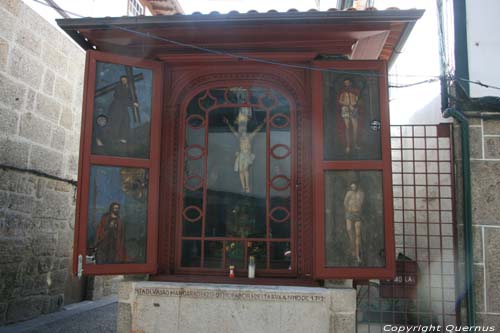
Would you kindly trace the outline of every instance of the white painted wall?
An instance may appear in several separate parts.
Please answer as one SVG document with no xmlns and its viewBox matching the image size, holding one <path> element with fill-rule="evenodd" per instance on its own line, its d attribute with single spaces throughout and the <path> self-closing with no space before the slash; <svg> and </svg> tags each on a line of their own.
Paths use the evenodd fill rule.
<svg viewBox="0 0 500 333">
<path fill-rule="evenodd" d="M 63 10 L 87 17 L 123 16 L 127 15 L 127 0 L 56 0 L 56 2 Z M 26 4 L 32 8 L 40 15 L 56 27 L 55 19 L 62 18 L 56 11 L 49 7 L 32 0 L 23 0 Z M 45 2 L 44 0 L 40 0 L 40 2 Z"/>
<path fill-rule="evenodd" d="M 389 84 L 394 85 L 404 85 L 426 80 L 433 76 L 440 76 L 439 55 L 438 26 L 436 0 L 375 0 L 375 6 L 379 9 L 384 9 L 390 7 L 397 7 L 401 9 L 407 9 L 416 8 L 425 10 L 423 17 L 417 22 L 396 61 L 390 71 Z M 440 83 L 438 81 L 405 88 L 390 88 L 390 112 L 392 124 L 435 124 L 449 121 L 441 117 L 440 92 Z"/>
<path fill-rule="evenodd" d="M 127 8 L 128 0 L 55 0 L 58 6 L 69 14 L 71 18 L 78 18 L 79 16 L 90 17 L 118 17 L 127 15 Z M 60 32 L 74 43 L 76 44 L 69 36 L 58 27 L 55 20 L 63 18 L 60 14 L 47 5 L 41 4 L 40 2 L 45 3 L 45 0 L 21 0 L 51 24 L 57 28 Z M 146 7 L 145 10 L 146 15 L 152 15 Z"/>
<path fill-rule="evenodd" d="M 467 24 L 467 35 L 469 70 L 469 78 L 474 81 L 479 81 L 486 84 L 500 87 L 500 17 L 500 0 L 466 0 Z M 474 84 L 470 84 L 470 93 L 472 97 L 493 96 L 500 96 L 500 90 L 491 88 L 487 88 Z"/>
</svg>

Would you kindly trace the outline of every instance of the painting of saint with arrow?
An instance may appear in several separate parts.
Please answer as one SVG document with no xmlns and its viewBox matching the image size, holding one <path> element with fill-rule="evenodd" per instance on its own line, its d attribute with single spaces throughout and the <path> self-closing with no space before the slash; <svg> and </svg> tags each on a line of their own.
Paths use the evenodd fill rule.
<svg viewBox="0 0 500 333">
<path fill-rule="evenodd" d="M 149 144 L 151 104 L 152 74 L 150 70 L 128 66 L 98 62 L 96 74 L 96 88 L 94 96 L 94 113 L 92 154 L 116 156 L 147 158 L 149 154 Z"/>
</svg>

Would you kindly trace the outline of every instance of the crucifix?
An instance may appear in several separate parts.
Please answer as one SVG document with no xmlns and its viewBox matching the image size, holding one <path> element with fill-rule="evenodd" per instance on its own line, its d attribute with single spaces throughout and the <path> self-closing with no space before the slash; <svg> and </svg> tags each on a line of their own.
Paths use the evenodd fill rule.
<svg viewBox="0 0 500 333">
<path fill-rule="evenodd" d="M 247 132 L 246 121 L 245 126 L 241 126 L 241 122 L 238 127 L 238 131 L 232 126 L 225 116 L 223 119 L 224 122 L 229 128 L 235 137 L 239 138 L 239 146 L 240 150 L 236 154 L 236 158 L 234 164 L 234 171 L 239 172 L 240 180 L 242 188 L 245 193 L 250 193 L 249 169 L 253 162 L 256 156 L 252 153 L 252 143 L 253 139 L 258 132 L 262 129 L 265 124 L 265 121 L 259 125 L 256 129 L 249 134 Z"/>
</svg>

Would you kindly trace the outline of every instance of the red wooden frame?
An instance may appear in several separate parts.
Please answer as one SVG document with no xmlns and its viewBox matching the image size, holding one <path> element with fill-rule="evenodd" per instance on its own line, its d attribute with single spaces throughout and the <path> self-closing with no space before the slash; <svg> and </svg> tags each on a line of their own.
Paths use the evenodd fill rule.
<svg viewBox="0 0 500 333">
<path fill-rule="evenodd" d="M 238 242 L 244 242 L 244 268 L 236 267 L 236 274 L 245 272 L 247 264 L 247 247 L 245 243 L 249 241 L 266 243 L 266 254 L 267 266 L 271 265 L 270 260 L 271 243 L 280 243 L 287 242 L 291 244 L 292 253 L 296 252 L 296 193 L 294 188 L 296 168 L 296 162 L 295 153 L 290 160 L 290 184 L 286 187 L 290 189 L 290 209 L 289 214 L 290 222 L 290 238 L 269 238 L 272 211 L 279 207 L 268 211 L 266 219 L 266 238 L 205 237 L 205 220 L 203 215 L 206 208 L 206 200 L 203 201 L 203 208 L 199 211 L 201 216 L 195 220 L 203 219 L 202 233 L 200 237 L 192 237 L 182 236 L 182 219 L 187 219 L 184 213 L 188 207 L 184 208 L 183 201 L 183 196 L 185 185 L 183 181 L 179 181 L 177 193 L 179 194 L 177 199 L 179 212 L 176 221 L 176 248 L 178 252 L 175 263 L 176 273 L 181 274 L 190 274 L 194 273 L 227 275 L 227 268 L 225 264 L 223 268 L 204 268 L 203 265 L 205 241 Z M 255 106 L 266 110 L 266 156 L 267 160 L 266 167 L 266 207 L 270 209 L 270 188 L 271 184 L 270 169 L 270 133 L 272 127 L 270 114 L 275 106 L 266 107 L 260 103 L 253 105 L 244 103 L 238 104 L 217 104 L 207 109 L 202 108 L 207 114 L 205 121 L 205 143 L 208 143 L 208 113 L 219 108 L 228 108 L 242 106 Z M 238 87 L 253 88 L 265 88 L 277 90 L 290 104 L 288 123 L 286 126 L 290 126 L 290 151 L 287 156 L 296 151 L 295 124 L 296 103 L 289 94 L 267 83 L 257 83 L 249 84 L 243 81 L 237 84 Z M 187 153 L 187 146 L 185 148 L 186 114 L 187 107 L 194 97 L 204 90 L 208 92 L 213 88 L 231 88 L 227 81 L 217 81 L 209 84 L 191 92 L 181 105 L 180 112 L 180 138 L 179 147 L 185 147 L 183 151 Z M 201 242 L 200 267 L 181 267 L 181 252 L 182 240 L 195 240 Z M 257 273 L 261 276 L 295 276 L 297 272 L 297 259 L 292 254 L 291 270 L 283 269 L 258 269 Z M 201 178 L 202 182 L 206 182 L 208 152 L 206 148 L 198 145 L 190 145 L 201 150 L 200 158 L 197 154 L 192 160 L 204 158 L 203 176 Z M 179 158 L 179 180 L 185 180 L 184 169 L 184 158 Z M 206 198 L 206 188 L 202 184 L 204 200 Z M 223 263 L 226 263 L 224 248 L 223 253 Z"/>
<path fill-rule="evenodd" d="M 313 129 L 313 139 L 315 143 L 313 147 L 314 217 L 314 242 L 315 246 L 314 253 L 314 278 L 319 279 L 344 278 L 366 279 L 373 278 L 392 278 L 395 274 L 394 233 L 393 223 L 390 136 L 388 101 L 387 69 L 385 62 L 377 61 L 324 61 L 314 63 L 315 66 L 327 69 L 334 69 L 347 72 L 352 71 L 374 71 L 379 73 L 379 97 L 381 124 L 381 146 L 382 160 L 326 161 L 323 157 L 323 80 L 321 72 L 314 72 L 312 85 L 313 93 Z M 384 229 L 385 255 L 385 267 L 326 267 L 325 257 L 324 192 L 324 173 L 329 170 L 378 170 L 382 172 Z"/>
<path fill-rule="evenodd" d="M 78 256 L 82 255 L 84 259 L 82 264 L 83 274 L 99 275 L 112 274 L 155 273 L 157 268 L 157 246 L 159 175 L 161 118 L 163 71 L 163 64 L 155 62 L 103 53 L 95 51 L 87 51 L 85 85 L 83 104 L 80 154 L 75 232 L 73 267 L 74 272 L 77 273 L 78 265 Z M 92 165 L 123 167 L 137 167 L 149 169 L 147 221 L 147 239 L 146 260 L 144 264 L 133 263 L 129 264 L 86 264 L 88 202 L 89 191 L 90 169 Z M 97 61 L 144 68 L 152 70 L 153 74 L 152 102 L 150 142 L 150 159 L 145 159 L 96 155 L 91 155 L 95 81 L 96 77 L 96 65 Z"/>
<path fill-rule="evenodd" d="M 322 73 L 263 64 L 224 62 L 208 65 L 177 64 L 169 69 L 161 63 L 89 51 L 87 56 L 82 127 L 82 137 L 75 233 L 74 271 L 76 272 L 79 253 L 85 257 L 90 165 L 102 165 L 146 168 L 150 171 L 147 237 L 147 259 L 145 264 L 113 264 L 99 265 L 83 263 L 84 274 L 114 274 L 157 273 L 155 280 L 175 279 L 175 275 L 189 274 L 195 280 L 212 275 L 211 281 L 226 282 L 223 270 L 180 267 L 180 250 L 181 232 L 178 221 L 182 213 L 180 203 L 182 199 L 182 173 L 185 112 L 187 104 L 197 93 L 205 89 L 224 86 L 261 86 L 277 90 L 288 99 L 291 106 L 291 137 L 294 154 L 291 173 L 295 175 L 295 183 L 291 183 L 292 196 L 295 224 L 291 238 L 296 254 L 292 259 L 293 273 L 286 270 L 274 270 L 265 274 L 269 278 L 278 277 L 286 283 L 312 283 L 313 279 L 348 278 L 391 278 L 395 272 L 390 152 L 389 139 L 389 123 L 386 64 L 379 61 L 333 61 L 312 63 L 314 67 L 333 68 L 345 71 L 354 70 L 367 70 L 380 72 L 379 86 L 380 96 L 382 159 L 378 161 L 323 161 Z M 325 170 L 352 170 L 382 170 L 383 178 L 386 266 L 382 268 L 351 267 L 347 268 L 325 267 L 324 216 L 324 198 L 323 174 Z M 96 61 L 101 61 L 135 66 L 152 69 L 154 74 L 150 153 L 150 159 L 127 158 L 91 155 L 92 121 Z M 247 283 L 260 283 L 258 279 Z"/>
<path fill-rule="evenodd" d="M 304 217 L 305 213 L 312 210 L 301 208 L 311 206 L 303 189 L 308 190 L 310 177 L 304 178 L 303 171 L 309 169 L 300 167 L 304 161 L 310 161 L 310 157 L 305 157 L 310 151 L 307 142 L 310 137 L 309 128 L 302 125 L 311 124 L 304 120 L 311 108 L 307 104 L 307 92 L 305 88 L 308 78 L 305 71 L 278 68 L 274 66 L 246 63 L 227 62 L 208 65 L 178 65 L 167 69 L 165 93 L 166 97 L 166 113 L 164 118 L 162 170 L 161 201 L 167 203 L 160 206 L 159 261 L 159 273 L 154 280 L 176 280 L 175 276 L 187 276 L 179 274 L 190 274 L 192 280 L 201 281 L 212 276 L 210 281 L 229 282 L 225 280 L 227 272 L 220 269 L 190 268 L 180 267 L 180 230 L 178 221 L 182 212 L 181 206 L 183 187 L 179 182 L 183 175 L 182 168 L 185 115 L 185 108 L 192 98 L 201 91 L 214 87 L 245 86 L 261 86 L 275 89 L 288 99 L 292 108 L 291 113 L 296 113 L 297 125 L 291 137 L 296 153 L 292 166 L 292 172 L 297 172 L 296 181 L 306 186 L 290 185 L 296 187 L 296 225 L 292 241 L 298 253 L 292 259 L 296 268 L 290 280 L 289 270 L 276 270 L 265 275 L 268 276 L 282 277 L 290 283 L 311 283 L 312 271 L 308 266 L 312 259 L 312 249 L 304 244 L 312 241 L 312 229 L 301 225 L 306 221 L 310 221 L 312 217 Z M 248 280 L 248 283 L 268 283 L 258 278 L 254 280 Z M 205 59 L 200 55 L 200 61 Z"/>
</svg>

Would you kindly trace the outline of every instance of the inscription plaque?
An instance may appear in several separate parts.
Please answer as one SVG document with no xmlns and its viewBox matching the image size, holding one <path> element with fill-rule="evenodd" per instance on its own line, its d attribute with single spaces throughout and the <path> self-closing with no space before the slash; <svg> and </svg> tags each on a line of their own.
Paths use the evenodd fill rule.
<svg viewBox="0 0 500 333">
<path fill-rule="evenodd" d="M 160 288 L 136 288 L 136 296 L 152 296 L 175 297 L 204 298 L 208 298 L 228 300 L 263 301 L 273 301 L 296 302 L 325 302 L 325 296 L 319 295 L 310 295 L 274 293 L 270 292 L 265 293 L 239 292 L 216 290 L 190 290 L 182 289 Z"/>
</svg>

